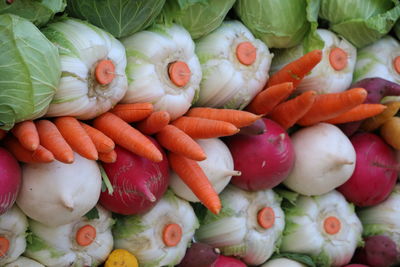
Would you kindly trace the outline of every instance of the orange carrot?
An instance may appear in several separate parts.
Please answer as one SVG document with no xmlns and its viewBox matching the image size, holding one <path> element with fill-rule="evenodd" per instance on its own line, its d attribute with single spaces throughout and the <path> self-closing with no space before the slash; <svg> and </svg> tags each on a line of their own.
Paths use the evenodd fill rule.
<svg viewBox="0 0 400 267">
<path fill-rule="evenodd" d="M 347 52 L 342 49 L 338 47 L 331 49 L 329 56 L 329 61 L 332 68 L 338 71 L 340 71 L 344 69 L 348 64 L 348 56 Z"/>
<path fill-rule="evenodd" d="M 269 114 L 269 118 L 270 118 L 282 126 L 286 130 L 291 127 L 302 117 L 307 113 L 312 106 L 316 98 L 316 92 L 311 90 L 303 93 L 292 99 L 286 101 L 276 106 L 276 108 Z"/>
<path fill-rule="evenodd" d="M 166 125 L 162 130 L 157 133 L 156 138 L 159 143 L 165 148 L 170 151 L 183 155 L 188 158 L 197 161 L 201 161 L 206 159 L 206 155 L 201 146 L 197 143 L 189 136 L 184 132 L 175 126 L 173 125 Z"/>
<path fill-rule="evenodd" d="M 10 247 L 10 242 L 8 238 L 4 236 L 0 236 L 0 258 L 6 256 L 9 251 Z"/>
<path fill-rule="evenodd" d="M 236 48 L 236 56 L 239 62 L 244 65 L 249 66 L 253 64 L 256 61 L 257 57 L 257 49 L 251 42 L 247 41 L 238 44 Z"/>
<path fill-rule="evenodd" d="M 94 119 L 93 124 L 94 127 L 101 131 L 109 137 L 117 144 L 134 153 L 138 155 L 146 158 L 154 162 L 158 162 L 162 161 L 163 157 L 161 153 L 155 145 L 144 135 L 117 116 L 110 112 L 107 112 Z"/>
<path fill-rule="evenodd" d="M 143 133 L 147 135 L 151 135 L 157 133 L 167 125 L 169 124 L 170 120 L 170 116 L 168 112 L 166 111 L 156 111 L 151 114 L 145 119 L 141 121 L 136 124 L 136 128 Z"/>
<path fill-rule="evenodd" d="M 114 63 L 110 60 L 102 60 L 97 63 L 95 70 L 95 77 L 97 82 L 102 85 L 106 85 L 112 82 L 115 77 L 115 67 Z"/>
<path fill-rule="evenodd" d="M 35 121 L 36 126 L 39 134 L 40 144 L 51 152 L 52 152 L 56 160 L 66 163 L 72 163 L 74 160 L 74 156 L 73 151 L 60 132 L 54 123 L 46 119 Z"/>
<path fill-rule="evenodd" d="M 87 133 L 76 118 L 68 116 L 63 116 L 55 119 L 54 122 L 61 134 L 74 151 L 81 155 L 81 156 L 91 160 L 98 160 L 98 153 L 95 146 L 93 142 Z"/>
<path fill-rule="evenodd" d="M 237 127 L 230 123 L 222 121 L 207 119 L 203 118 L 182 116 L 171 123 L 187 134 L 194 139 L 198 139 L 215 138 L 224 136 L 228 136 L 236 134 L 239 130 Z"/>
<path fill-rule="evenodd" d="M 169 77 L 172 83 L 179 87 L 184 87 L 190 80 L 191 76 L 191 72 L 189 67 L 185 62 L 181 61 L 175 61 L 169 65 L 168 71 Z"/>
<path fill-rule="evenodd" d="M 339 115 L 350 110 L 351 109 L 364 102 L 367 96 L 367 91 L 362 88 L 353 88 L 342 92 L 322 94 L 317 96 L 312 106 L 309 110 L 297 123 L 302 126 L 308 126 L 337 117 Z"/>
<path fill-rule="evenodd" d="M 89 224 L 86 224 L 78 229 L 76 233 L 75 240 L 76 238 L 76 243 L 81 246 L 88 246 L 94 242 L 96 238 L 97 233 L 96 228 Z"/>
<path fill-rule="evenodd" d="M 221 209 L 221 202 L 219 197 L 206 175 L 198 163 L 198 162 L 187 158 L 182 155 L 176 153 L 170 152 L 168 156 L 169 162 L 172 169 L 182 180 L 191 190 L 197 197 L 209 210 L 215 214 L 219 213 Z"/>
<path fill-rule="evenodd" d="M 379 114 L 384 111 L 385 108 L 386 110 L 386 106 L 381 104 L 361 104 L 343 113 L 331 119 L 325 121 L 325 122 L 333 124 L 338 124 L 357 121 L 372 117 Z"/>
<path fill-rule="evenodd" d="M 301 57 L 289 63 L 275 73 L 271 75 L 267 83 L 267 87 L 268 87 L 285 82 L 292 82 L 295 89 L 305 76 L 321 61 L 322 57 L 322 50 L 314 50 L 308 53 L 307 53 Z"/>
<path fill-rule="evenodd" d="M 81 122 L 80 123 L 81 125 L 91 139 L 95 146 L 97 151 L 100 153 L 108 153 L 112 151 L 115 147 L 115 145 L 114 141 L 110 139 L 110 138 L 100 131 L 93 127 L 85 123 Z"/>
<path fill-rule="evenodd" d="M 327 234 L 333 235 L 339 232 L 341 228 L 341 222 L 337 217 L 333 216 L 329 216 L 324 220 L 323 225 L 324 229 Z"/>
<path fill-rule="evenodd" d="M 33 121 L 32 120 L 28 120 L 15 124 L 15 125 L 11 130 L 12 134 L 18 139 L 22 146 L 31 151 L 34 151 L 39 145 L 39 136 L 35 125 Z"/>
<path fill-rule="evenodd" d="M 258 212 L 257 217 L 257 221 L 259 225 L 260 226 L 265 229 L 268 229 L 275 225 L 275 213 L 272 207 L 264 207 Z"/>
<path fill-rule="evenodd" d="M 257 94 L 245 109 L 256 114 L 267 114 L 271 111 L 280 103 L 287 99 L 291 95 L 294 90 L 293 83 L 291 82 L 286 82 L 274 85 L 263 90 Z"/>
<path fill-rule="evenodd" d="M 261 117 L 252 113 L 243 110 L 227 109 L 222 109 L 203 107 L 196 107 L 191 109 L 184 115 L 191 117 L 198 117 L 203 118 L 223 121 L 231 123 L 239 128 L 251 125 L 251 124 Z"/>
<path fill-rule="evenodd" d="M 148 117 L 153 111 L 153 105 L 150 103 L 145 102 L 143 103 L 138 103 L 122 104 L 118 104 L 111 109 L 110 112 L 111 112 L 127 122 L 130 123 L 142 120 Z"/>
<path fill-rule="evenodd" d="M 0 140 L 1 140 L 7 135 L 7 131 L 0 129 Z"/>
<path fill-rule="evenodd" d="M 162 239 L 164 244 L 168 247 L 173 247 L 177 245 L 178 245 L 181 240 L 182 236 L 182 229 L 180 225 L 175 223 L 170 223 L 172 224 L 167 224 L 164 228 L 162 234 Z"/>
<path fill-rule="evenodd" d="M 117 157 L 117 152 L 116 154 L 115 150 L 112 150 L 112 151 L 105 153 L 99 153 L 99 160 L 106 163 L 114 163 L 116 161 Z"/>
<path fill-rule="evenodd" d="M 4 139 L 4 144 L 8 151 L 10 151 L 18 161 L 26 163 L 46 163 L 50 162 L 54 160 L 54 156 L 47 150 L 40 145 L 36 149 L 40 151 L 35 154 L 35 156 L 33 156 L 35 152 L 28 150 L 22 146 L 18 140 L 14 136 L 10 135 Z"/>
</svg>

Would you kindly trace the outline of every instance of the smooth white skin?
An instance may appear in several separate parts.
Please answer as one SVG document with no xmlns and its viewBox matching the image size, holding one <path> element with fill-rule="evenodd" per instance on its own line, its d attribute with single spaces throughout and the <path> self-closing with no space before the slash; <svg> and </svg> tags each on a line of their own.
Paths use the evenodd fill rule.
<svg viewBox="0 0 400 267">
<path fill-rule="evenodd" d="M 48 110 L 46 116 L 73 116 L 83 120 L 92 119 L 109 110 L 122 99 L 126 92 L 128 84 L 125 69 L 127 64 L 125 50 L 122 44 L 116 39 L 104 31 L 94 26 L 90 26 L 77 20 L 71 19 L 61 22 L 57 22 L 59 29 L 62 33 L 73 45 L 78 55 L 66 54 L 60 54 L 61 66 L 61 70 L 72 75 L 65 75 L 61 77 L 58 89 Z M 105 60 L 110 60 L 114 63 L 116 76 L 111 83 L 105 86 L 96 83 L 91 90 L 92 82 L 92 73 L 98 61 Z"/>
<path fill-rule="evenodd" d="M 140 217 L 141 225 L 148 226 L 144 231 L 123 239 L 114 238 L 115 248 L 121 248 L 127 250 L 136 256 L 141 265 L 158 266 L 169 266 L 178 264 L 184 257 L 188 243 L 192 240 L 195 231 L 198 227 L 198 222 L 193 209 L 188 202 L 177 197 L 170 196 L 172 199 L 163 198 L 147 213 Z M 173 247 L 167 247 L 162 240 L 162 232 L 165 226 L 170 223 L 174 223 L 179 224 L 182 229 L 182 237 L 180 243 Z"/>
<path fill-rule="evenodd" d="M 197 162 L 200 166 L 213 186 L 214 190 L 219 194 L 227 185 L 230 181 L 233 175 L 238 175 L 241 173 L 234 170 L 233 158 L 227 146 L 219 138 L 212 138 L 208 139 L 197 139 L 196 141 L 203 149 L 207 157 L 205 160 Z M 198 202 L 200 201 L 192 192 L 189 188 L 176 173 L 172 171 L 170 177 L 170 181 L 169 186 L 176 195 L 188 201 L 194 202 Z"/>
<path fill-rule="evenodd" d="M 7 264 L 3 267 L 46 267 L 38 262 L 28 258 L 22 256 L 17 259 L 17 260 L 12 262 L 12 263 Z"/>
<path fill-rule="evenodd" d="M 9 210 L 0 216 L 0 236 L 4 236 L 9 240 L 10 244 L 9 250 L 4 257 L 0 257 L 0 266 L 14 261 L 25 251 L 26 245 L 25 233 L 28 227 L 28 221 L 26 217 L 20 209 L 15 205 Z"/>
<path fill-rule="evenodd" d="M 280 251 L 285 252 L 302 253 L 317 256 L 322 252 L 328 255 L 331 260 L 331 266 L 342 266 L 348 263 L 351 259 L 361 237 L 362 229 L 361 223 L 354 211 L 354 209 L 339 192 L 334 190 L 321 196 L 310 197 L 306 196 L 300 196 L 296 203 L 295 209 L 298 210 L 298 214 L 288 215 L 287 219 L 292 224 L 296 224 L 293 228 L 289 230 L 289 234 L 283 236 Z M 323 226 L 325 219 L 331 216 L 337 217 L 341 223 L 341 227 L 339 232 L 333 235 L 326 233 Z"/>
<path fill-rule="evenodd" d="M 22 185 L 16 202 L 21 209 L 27 216 L 44 224 L 50 226 L 57 226 L 69 223 L 78 219 L 89 211 L 96 205 L 101 193 L 101 182 L 102 180 L 100 170 L 96 161 L 86 159 L 74 152 L 74 162 L 71 164 L 65 164 L 58 161 L 44 164 L 24 164 L 22 168 Z"/>
<path fill-rule="evenodd" d="M 271 190 L 262 190 L 254 192 L 245 191 L 231 185 L 226 187 L 220 195 L 222 203 L 234 212 L 233 216 L 228 216 L 207 224 L 203 224 L 196 232 L 196 240 L 206 243 L 221 250 L 222 254 L 229 256 L 233 255 L 241 258 L 246 264 L 253 265 L 259 265 L 265 262 L 274 252 L 285 225 L 285 216 L 280 206 L 277 195 Z M 257 221 L 257 215 L 260 209 L 265 207 L 271 207 L 275 214 L 275 223 L 271 228 L 265 229 L 260 226 Z"/>
<path fill-rule="evenodd" d="M 286 258 L 278 258 L 266 262 L 265 264 L 261 265 L 261 267 L 305 267 L 307 266 L 296 261 L 291 260 Z"/>
<path fill-rule="evenodd" d="M 200 87 L 199 99 L 194 104 L 198 106 L 217 107 L 223 107 L 237 109 L 242 109 L 251 101 L 256 94 L 262 90 L 269 76 L 268 74 L 273 54 L 270 53 L 268 47 L 260 40 L 255 38 L 249 30 L 240 21 L 224 21 L 221 26 L 209 34 L 197 40 L 196 41 L 196 53 L 200 59 L 203 75 Z M 241 63 L 236 56 L 236 46 L 242 42 L 250 42 L 256 47 L 257 51 L 256 60 L 253 64 L 248 66 Z"/>
<path fill-rule="evenodd" d="M 358 50 L 357 59 L 354 75 L 354 82 L 364 79 L 364 78 L 379 77 L 395 83 L 400 83 L 400 74 L 396 72 L 394 67 L 393 62 L 396 57 L 400 56 L 400 42 L 396 39 L 388 35 L 383 37 L 375 42 L 365 47 Z"/>
<path fill-rule="evenodd" d="M 320 94 L 331 93 L 335 93 L 347 90 L 352 82 L 357 56 L 357 51 L 355 47 L 345 39 L 326 29 L 318 29 L 317 32 L 324 42 L 324 47 L 322 50 L 322 59 L 312 70 L 310 74 L 306 75 L 297 87 L 295 92 L 304 92 L 309 90 L 313 90 Z M 282 55 L 278 54 L 272 61 L 271 71 L 274 73 L 293 60 L 303 56 L 303 45 L 301 44 L 293 48 L 288 49 L 281 51 Z M 340 48 L 346 52 L 348 57 L 348 63 L 346 67 L 341 70 L 335 70 L 331 65 L 329 59 L 330 52 L 335 48 Z"/>
<path fill-rule="evenodd" d="M 48 267 L 69 267 L 72 262 L 74 267 L 87 266 L 96 266 L 104 262 L 113 248 L 113 239 L 111 229 L 113 222 L 110 212 L 98 205 L 96 207 L 99 213 L 99 218 L 97 219 L 90 220 L 85 217 L 82 217 L 76 221 L 65 225 L 50 227 L 33 220 L 30 221 L 30 228 L 32 232 L 46 242 L 47 244 L 58 252 L 65 254 L 60 257 L 51 257 L 50 251 L 46 250 L 37 251 L 33 252 L 28 249 L 26 253 L 27 256 L 34 259 Z M 87 224 L 89 224 L 96 228 L 96 237 L 92 244 L 85 246 L 80 246 L 76 243 L 75 238 L 77 230 Z"/>
<path fill-rule="evenodd" d="M 141 31 L 121 40 L 126 49 L 128 63 L 126 71 L 128 78 L 129 87 L 121 103 L 151 102 L 154 106 L 154 110 L 165 110 L 169 112 L 172 120 L 182 116 L 190 107 L 196 91 L 198 91 L 202 75 L 201 67 L 198 59 L 194 51 L 195 47 L 194 43 L 189 33 L 181 26 L 175 24 L 170 27 L 162 27 L 164 32 L 150 31 Z M 185 86 L 181 87 L 176 86 L 170 79 L 168 73 L 168 65 L 176 61 L 182 61 L 187 64 L 191 72 L 189 81 Z"/>
<path fill-rule="evenodd" d="M 322 195 L 332 190 L 346 182 L 351 176 L 355 168 L 356 155 L 355 150 L 348 137 L 336 126 L 326 123 L 320 123 L 315 125 L 300 129 L 291 136 L 291 138 L 295 153 L 295 163 L 290 175 L 282 182 L 289 188 L 298 193 L 309 196 L 314 195 Z"/>
</svg>

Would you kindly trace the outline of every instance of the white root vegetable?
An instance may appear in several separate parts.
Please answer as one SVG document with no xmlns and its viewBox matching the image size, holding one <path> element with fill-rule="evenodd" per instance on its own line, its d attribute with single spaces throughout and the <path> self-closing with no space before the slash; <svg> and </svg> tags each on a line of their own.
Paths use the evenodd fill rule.
<svg viewBox="0 0 400 267">
<path fill-rule="evenodd" d="M 28 227 L 28 221 L 26 217 L 20 209 L 15 205 L 9 210 L 0 216 L 0 238 L 4 241 L 8 243 L 8 248 L 3 247 L 0 253 L 0 266 L 4 266 L 5 264 L 10 263 L 14 261 L 24 252 L 26 247 L 26 243 L 25 234 Z"/>
<path fill-rule="evenodd" d="M 210 139 L 198 139 L 196 141 L 203 149 L 208 158 L 198 162 L 204 172 L 218 194 L 225 188 L 230 181 L 232 177 L 240 175 L 240 172 L 233 169 L 234 165 L 232 156 L 227 146 L 219 138 L 214 138 Z M 182 180 L 175 172 L 171 172 L 170 181 L 169 185 L 173 192 L 180 197 L 188 201 L 195 202 L 199 202 L 199 200 Z"/>
<path fill-rule="evenodd" d="M 285 258 L 278 258 L 268 261 L 264 264 L 260 267 L 305 267 L 307 266 L 303 264 L 296 261 Z"/>
<path fill-rule="evenodd" d="M 5 265 L 4 267 L 45 267 L 45 266 L 41 264 L 36 261 L 26 257 L 20 256 L 17 260 Z"/>
<path fill-rule="evenodd" d="M 50 226 L 57 226 L 69 223 L 74 221 L 81 217 L 95 206 L 99 198 L 101 190 L 101 173 L 96 161 L 89 160 L 76 153 L 74 154 L 75 161 L 71 164 L 65 164 L 58 161 L 44 164 L 25 164 L 23 167 L 23 179 L 21 189 L 17 199 L 17 204 L 27 216 L 44 224 Z"/>
<path fill-rule="evenodd" d="M 320 123 L 315 125 L 301 129 L 294 133 L 291 137 L 295 152 L 296 157 L 293 170 L 283 182 L 287 187 L 298 193 L 309 196 L 314 195 L 322 195 L 332 190 L 346 182 L 351 176 L 355 168 L 356 156 L 355 150 L 348 137 L 337 127 L 331 124 L 325 123 Z"/>
<path fill-rule="evenodd" d="M 113 239 L 111 229 L 113 222 L 110 212 L 98 205 L 93 209 L 97 212 L 97 216 L 92 217 L 88 214 L 71 223 L 55 227 L 48 226 L 30 219 L 31 241 L 28 243 L 25 255 L 35 260 L 48 267 L 70 267 L 93 266 L 97 266 L 104 262 L 113 248 Z M 89 241 L 85 244 L 79 243 L 77 237 L 78 231 L 89 225 L 95 229 L 95 235 L 91 234 L 88 238 Z"/>
</svg>

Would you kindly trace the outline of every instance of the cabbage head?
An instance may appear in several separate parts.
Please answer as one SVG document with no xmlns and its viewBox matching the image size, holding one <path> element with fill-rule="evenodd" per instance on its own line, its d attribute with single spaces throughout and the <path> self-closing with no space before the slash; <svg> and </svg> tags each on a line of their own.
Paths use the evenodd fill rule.
<svg viewBox="0 0 400 267">
<path fill-rule="evenodd" d="M 232 7 L 236 0 L 167 0 L 160 16 L 160 20 L 165 23 L 174 23 L 182 25 L 191 35 L 194 40 L 206 35 L 220 26 L 229 11 Z"/>
<path fill-rule="evenodd" d="M 358 48 L 363 47 L 376 41 L 390 32 L 396 22 L 400 17 L 400 0 L 321 0 L 319 15 L 320 18 L 329 22 L 329 26 L 331 30 L 342 36 Z"/>
<path fill-rule="evenodd" d="M 0 16 L 0 129 L 7 130 L 11 129 L 15 123 L 26 120 L 34 119 L 43 116 L 46 112 L 57 88 L 61 74 L 59 54 L 57 49 L 39 30 L 36 26 L 26 19 L 10 14 L 4 14 Z"/>
<path fill-rule="evenodd" d="M 66 0 L 18 0 L 10 3 L 7 1 L 0 1 L 0 14 L 4 14 L 9 13 L 14 14 L 27 19 L 39 27 L 46 25 L 54 16 L 56 13 L 63 12 L 66 6 Z"/>
<path fill-rule="evenodd" d="M 315 32 L 318 26 L 318 13 L 320 0 L 237 0 L 234 7 L 236 13 L 245 26 L 259 39 L 265 42 L 269 48 L 289 48 L 297 45 L 306 38 L 309 39 L 305 42 L 316 42 L 316 46 L 320 46 L 322 41 Z"/>
<path fill-rule="evenodd" d="M 125 37 L 142 30 L 153 24 L 154 20 L 160 13 L 165 3 L 165 0 L 83 0 L 67 0 L 67 12 L 69 16 L 79 18 L 87 21 L 107 31 L 117 38 Z"/>
</svg>

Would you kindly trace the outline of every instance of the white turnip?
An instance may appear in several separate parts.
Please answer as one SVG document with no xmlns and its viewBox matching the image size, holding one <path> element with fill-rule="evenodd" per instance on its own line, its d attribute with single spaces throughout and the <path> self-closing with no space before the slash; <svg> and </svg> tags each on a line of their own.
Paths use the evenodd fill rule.
<svg viewBox="0 0 400 267">
<path fill-rule="evenodd" d="M 4 213 L 12 207 L 15 202 L 20 187 L 21 181 L 21 170 L 20 166 L 15 158 L 4 148 L 0 147 L 0 185 L 1 183 L 0 190 L 0 215 Z"/>
</svg>

